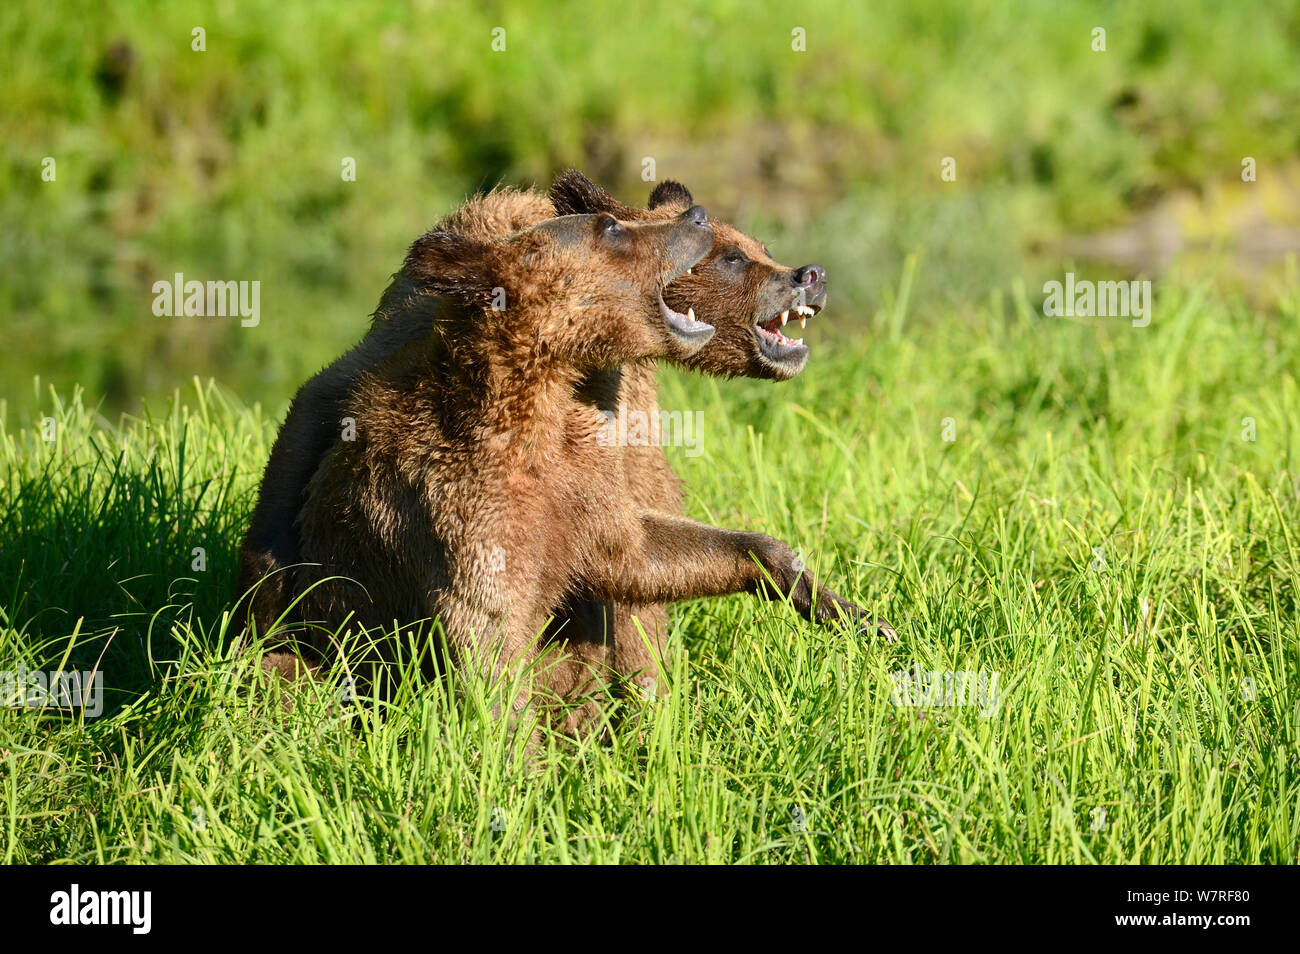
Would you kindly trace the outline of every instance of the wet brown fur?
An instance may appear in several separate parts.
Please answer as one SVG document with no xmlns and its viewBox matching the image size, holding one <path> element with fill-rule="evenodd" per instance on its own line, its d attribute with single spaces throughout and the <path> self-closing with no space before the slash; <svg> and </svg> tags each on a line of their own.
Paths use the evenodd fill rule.
<svg viewBox="0 0 1300 954">
<path fill-rule="evenodd" d="M 716 530 L 682 519 L 680 485 L 659 446 L 608 448 L 594 440 L 595 411 L 626 407 L 658 415 L 652 363 L 591 365 L 549 394 L 552 434 L 536 434 L 531 445 L 478 443 L 472 477 L 440 477 L 445 493 L 432 508 L 399 479 L 413 435 L 436 432 L 459 390 L 480 386 L 474 367 L 527 369 L 533 359 L 530 341 L 498 361 L 453 346 L 441 357 L 430 393 L 429 332 L 454 304 L 423 292 L 404 269 L 384 296 L 369 334 L 359 345 L 309 382 L 296 397 L 269 463 L 261 497 L 242 553 L 241 592 L 270 572 L 307 559 L 327 565 L 398 562 L 403 572 L 378 582 L 390 595 L 373 603 L 386 611 L 364 620 L 375 625 L 430 616 L 428 567 L 438 565 L 450 531 L 458 533 L 458 548 L 491 568 L 493 547 L 501 547 L 508 576 L 528 575 L 542 595 L 521 612 L 512 593 L 453 593 L 436 607 L 449 634 L 499 630 L 489 644 L 517 664 L 556 648 L 546 679 L 548 691 L 566 699 L 602 687 L 611 671 L 653 689 L 667 626 L 663 601 L 743 591 L 790 598 L 808 616 L 824 621 L 859 612 L 825 590 L 815 597 L 790 548 L 762 535 Z M 673 357 L 711 375 L 789 376 L 764 364 L 753 348 L 752 321 L 780 310 L 791 270 L 772 262 L 761 243 L 716 220 L 712 252 L 664 293 L 669 304 L 715 325 L 717 333 L 703 350 Z M 483 239 L 499 238 L 556 213 L 605 210 L 628 220 L 667 220 L 690 204 L 689 192 L 671 183 L 658 188 L 647 211 L 624 206 L 572 172 L 558 180 L 551 197 L 502 189 L 467 203 L 440 225 Z M 286 609 L 296 573 L 283 571 L 260 584 L 252 608 L 263 632 Z M 537 506 L 512 510 L 514 523 L 500 521 L 478 475 L 485 465 L 517 503 L 525 489 Z M 355 592 L 343 597 L 329 584 L 307 600 L 308 617 L 337 619 L 339 610 L 359 608 Z M 340 540 L 373 532 L 381 542 L 375 553 L 340 558 Z M 358 442 L 339 442 L 340 419 L 356 412 Z M 479 521 L 459 512 L 458 492 L 477 502 Z M 571 719 L 570 728 L 596 714 L 590 704 Z M 633 616 L 650 635 L 651 648 L 640 639 Z M 383 486 L 371 501 L 358 488 Z M 382 461 L 392 473 L 378 479 L 375 468 Z M 391 499 L 394 486 L 404 486 L 405 500 Z M 431 574 L 440 585 L 448 574 L 444 566 Z M 305 505 L 302 492 L 319 466 Z M 739 249 L 745 262 L 723 261 Z"/>
</svg>

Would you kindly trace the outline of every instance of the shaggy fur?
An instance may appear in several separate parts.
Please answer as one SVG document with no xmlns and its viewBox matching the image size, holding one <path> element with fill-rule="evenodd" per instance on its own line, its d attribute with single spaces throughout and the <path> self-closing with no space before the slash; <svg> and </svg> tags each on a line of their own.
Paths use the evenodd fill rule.
<svg viewBox="0 0 1300 954">
<path fill-rule="evenodd" d="M 236 590 L 240 598 L 235 617 L 244 624 L 253 620 L 264 635 L 288 612 L 291 600 L 285 569 L 302 561 L 296 522 L 301 510 L 307 485 L 332 444 L 341 437 L 346 402 L 353 397 L 362 375 L 405 346 L 429 336 L 437 316 L 449 306 L 447 301 L 423 293 L 409 275 L 399 273 L 383 296 L 368 333 L 359 344 L 306 382 L 295 396 L 275 442 L 263 476 L 259 497 L 240 551 L 240 567 Z M 434 229 L 489 241 L 506 236 L 556 216 L 547 197 L 504 188 L 468 203 Z"/>
<path fill-rule="evenodd" d="M 698 209 L 666 222 L 622 225 L 608 215 L 555 218 L 495 246 L 439 230 L 417 241 L 384 303 L 402 308 L 432 296 L 441 299 L 432 334 L 403 346 L 364 373 L 343 408 L 355 422 L 355 440 L 335 440 L 310 481 L 298 521 L 303 564 L 289 575 L 314 647 L 323 654 L 342 649 L 327 642 L 341 626 L 369 632 L 437 619 L 453 654 L 486 677 L 510 676 L 537 659 L 536 637 L 566 592 L 575 586 L 596 585 L 627 557 L 626 541 L 639 525 L 634 506 L 622 498 L 618 451 L 597 440 L 605 419 L 574 396 L 583 372 L 649 358 L 682 359 L 703 341 L 674 334 L 661 316 L 660 289 L 711 249 L 711 237 Z M 574 693 L 573 674 L 556 667 L 546 688 L 561 697 Z M 390 659 L 394 648 L 381 642 L 365 650 L 372 662 Z"/>
<path fill-rule="evenodd" d="M 385 295 L 370 332 L 358 346 L 309 382 L 296 398 L 269 461 L 258 506 L 242 552 L 241 592 L 269 573 L 307 558 L 295 523 L 309 478 L 339 436 L 339 422 L 347 407 L 372 401 L 361 386 L 369 369 L 427 337 L 449 302 L 422 294 L 404 271 Z M 671 581 L 666 592 L 692 596 L 748 590 L 770 596 L 786 594 L 810 617 L 829 622 L 841 611 L 860 620 L 861 611 L 825 591 L 814 601 L 809 578 L 793 571 L 795 560 L 788 547 L 760 535 L 731 534 L 672 520 L 681 510 L 681 489 L 660 447 L 599 448 L 599 462 L 573 455 L 565 467 L 580 467 L 588 479 L 596 467 L 610 478 L 602 494 L 655 515 L 627 537 L 679 548 L 675 562 L 710 574 L 694 547 L 709 552 L 713 580 Z M 664 298 L 678 311 L 693 307 L 698 317 L 718 327 L 714 339 L 696 353 L 673 355 L 679 362 L 713 374 L 779 378 L 791 376 L 801 368 L 807 351 L 774 362 L 756 328 L 797 303 L 818 311 L 825 298 L 824 272 L 813 265 L 791 270 L 772 261 L 761 244 L 728 225 L 713 222 L 714 245 L 703 262 L 668 286 Z M 657 657 L 666 633 L 666 616 L 659 602 L 664 580 L 648 586 L 630 579 L 622 589 L 586 584 L 579 575 L 543 614 L 555 616 L 537 647 L 563 645 L 563 656 L 580 665 L 554 667 L 551 689 L 564 697 L 601 684 L 600 671 L 609 669 L 654 690 Z M 678 215 L 693 202 L 685 187 L 667 182 L 656 189 L 646 211 L 625 207 L 579 174 L 570 172 L 558 179 L 550 197 L 504 189 L 471 201 L 442 223 L 442 228 L 493 239 L 533 224 L 553 213 L 609 211 L 628 219 L 663 221 Z M 658 414 L 652 366 L 635 362 L 620 367 L 592 365 L 575 384 L 563 429 L 570 434 L 590 426 L 592 409 L 615 410 L 618 405 Z M 283 613 L 291 595 L 284 571 L 266 579 L 255 592 L 252 612 L 263 632 Z M 755 565 L 751 551 L 778 584 L 773 592 Z M 648 650 L 632 622 L 635 615 L 648 633 L 654 650 Z M 886 624 L 863 620 L 864 627 L 892 636 Z M 411 430 L 422 425 L 413 418 L 401 425 Z M 407 618 L 421 618 L 413 606 Z"/>
<path fill-rule="evenodd" d="M 717 333 L 705 347 L 682 362 L 685 366 L 716 376 L 785 380 L 798 374 L 807 363 L 806 347 L 773 345 L 771 334 L 762 335 L 758 325 L 776 325 L 781 315 L 801 304 L 814 314 L 824 307 L 827 295 L 825 270 L 818 266 L 788 267 L 774 261 L 763 244 L 730 224 L 712 219 L 714 246 L 704 261 L 669 286 L 664 297 L 678 311 L 692 307 L 697 317 L 717 327 Z M 660 605 L 638 606 L 605 603 L 589 594 L 573 593 L 560 608 L 552 630 L 566 634 L 576 648 L 607 644 L 615 671 L 635 680 L 646 693 L 654 693 L 667 630 L 667 611 Z M 572 169 L 558 177 L 549 194 L 557 214 L 606 212 L 625 219 L 660 220 L 680 213 L 695 201 L 686 186 L 670 180 L 655 187 L 644 210 L 628 207 L 578 171 Z M 630 495 L 643 507 L 678 514 L 682 511 L 680 484 L 660 446 L 639 446 L 624 448 Z M 656 418 L 660 410 L 652 366 L 644 364 L 590 374 L 583 388 L 589 400 L 609 411 L 621 404 Z M 854 606 L 850 609 L 864 631 L 893 641 L 898 638 L 887 621 L 868 618 Z M 634 620 L 639 621 L 651 641 L 651 650 L 640 637 Z"/>
</svg>

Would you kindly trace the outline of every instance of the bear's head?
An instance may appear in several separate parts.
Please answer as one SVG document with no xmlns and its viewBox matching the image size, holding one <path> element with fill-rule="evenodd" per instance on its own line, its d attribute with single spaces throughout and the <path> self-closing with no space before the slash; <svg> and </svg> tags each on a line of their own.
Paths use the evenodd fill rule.
<svg viewBox="0 0 1300 954">
<path fill-rule="evenodd" d="M 691 269 L 714 247 L 707 211 L 692 204 L 672 215 L 644 221 L 622 221 L 608 212 L 555 217 L 492 241 L 443 230 L 428 232 L 412 245 L 402 272 L 422 292 L 456 298 L 467 306 L 456 320 L 444 324 L 443 333 L 456 337 L 469 333 L 499 349 L 517 355 L 546 355 L 579 368 L 613 366 L 650 358 L 664 358 L 684 363 L 715 334 L 715 327 L 697 319 L 689 305 L 679 312 L 665 301 L 665 288 Z"/>
<path fill-rule="evenodd" d="M 708 345 L 681 360 L 683 364 L 709 374 L 786 380 L 800 373 L 810 353 L 802 341 L 787 337 L 783 331 L 791 319 L 803 324 L 824 307 L 827 295 L 826 270 L 817 264 L 791 268 L 775 262 L 761 243 L 725 222 L 713 221 L 713 246 L 700 264 L 671 281 L 663 297 L 673 309 L 692 314 L 718 329 Z M 626 206 L 581 173 L 573 169 L 558 177 L 550 192 L 556 214 L 608 213 L 622 220 L 658 221 L 673 218 L 695 203 L 690 193 L 682 184 L 666 180 L 653 190 L 646 210 Z"/>
</svg>

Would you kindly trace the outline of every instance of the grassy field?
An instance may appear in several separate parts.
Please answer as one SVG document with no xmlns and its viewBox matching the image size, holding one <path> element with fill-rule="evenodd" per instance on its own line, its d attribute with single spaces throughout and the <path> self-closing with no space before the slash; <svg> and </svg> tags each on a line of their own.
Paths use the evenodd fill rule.
<svg viewBox="0 0 1300 954">
<path fill-rule="evenodd" d="M 863 4 L 809 0 L 794 8 L 729 0 L 688 0 L 674 4 L 447 0 L 351 4 L 325 15 L 309 0 L 47 2 L 10 0 L 0 5 L 0 47 L 6 51 L 0 126 L 0 310 L 9 346 L 0 353 L 0 394 L 9 399 L 10 426 L 35 407 L 28 384 L 35 373 L 67 394 L 80 385 L 115 414 L 164 397 L 192 376 L 212 377 L 247 401 L 278 408 L 307 376 L 350 344 L 410 241 L 467 194 L 494 183 L 544 183 L 565 166 L 578 166 L 629 201 L 646 198 L 645 158 L 656 160 L 655 177 L 684 180 L 711 212 L 755 231 L 790 265 L 818 261 L 832 274 L 838 302 L 873 311 L 913 250 L 928 255 L 912 292 L 917 303 L 967 302 L 1024 274 L 1024 250 L 1116 225 L 1173 196 L 1228 194 L 1231 209 L 1249 195 L 1272 223 L 1300 227 L 1300 174 L 1291 168 L 1292 200 L 1278 194 L 1300 146 L 1300 4 L 1293 0 L 1256 7 L 1195 0 L 1118 3 L 875 0 Z M 159 318 L 151 312 L 151 283 L 180 272 L 197 279 L 261 281 L 263 322 L 251 330 L 229 321 Z M 1203 210 L 1185 226 L 1200 237 L 1223 223 Z M 1243 156 L 1258 160 L 1259 180 L 1246 190 L 1239 179 Z M 939 178 L 943 157 L 955 160 L 955 182 Z M 341 177 L 344 157 L 356 160 L 355 182 Z M 1094 30 L 1106 30 L 1105 51 L 1094 49 Z M 492 49 L 495 28 L 504 29 L 505 49 Z M 42 178 L 46 158 L 55 161 L 55 179 Z"/>
<path fill-rule="evenodd" d="M 1296 862 L 1300 853 L 1300 335 L 1300 72 L 1300 4 L 939 2 L 806 0 L 797 10 L 725 0 L 657 4 L 386 2 L 319 10 L 305 0 L 122 2 L 1 3 L 0 223 L 0 673 L 72 668 L 102 673 L 107 704 L 100 718 L 0 707 L 0 858 L 7 862 Z M 670 448 L 694 517 L 784 538 L 838 591 L 893 621 L 902 639 L 892 647 L 810 627 L 788 608 L 737 597 L 676 607 L 669 692 L 625 706 L 606 740 L 551 739 L 536 766 L 517 756 L 484 686 L 457 678 L 407 688 L 382 719 L 327 692 L 284 712 L 273 690 L 254 686 L 227 629 L 235 555 L 277 425 L 298 385 L 357 339 L 408 243 L 469 193 L 498 182 L 528 186 L 575 165 L 630 202 L 645 199 L 647 157 L 657 179 L 682 179 L 712 214 L 754 232 L 788 265 L 819 261 L 831 274 L 830 308 L 810 326 L 811 366 L 791 383 L 717 382 L 663 369 L 664 407 L 702 412 L 701 456 Z M 1086 278 L 1154 278 L 1152 323 L 1043 317 L 1041 283 L 1071 270 Z M 152 285 L 179 272 L 191 279 L 260 282 L 262 322 L 155 316 Z M 1169 263 L 1091 255 L 1113 229 L 1141 252 L 1152 235 L 1183 250 Z M 985 699 L 915 699 L 906 689 L 972 674 Z"/>
<path fill-rule="evenodd" d="M 1158 284 L 1152 324 L 1042 318 L 1031 296 L 1015 289 L 967 310 L 918 315 L 909 303 L 910 271 L 886 289 L 857 346 L 832 348 L 811 328 L 812 365 L 791 384 L 721 383 L 665 371 L 665 407 L 703 411 L 702 456 L 670 455 L 691 486 L 690 512 L 723 525 L 766 530 L 796 545 L 839 591 L 893 620 L 902 636 L 894 647 L 811 628 L 786 608 L 739 598 L 684 604 L 675 614 L 671 690 L 629 709 L 608 742 L 552 740 L 536 769 L 515 757 L 482 687 L 456 679 L 414 688 L 380 722 L 307 697 L 286 717 L 269 691 L 249 690 L 224 630 L 236 547 L 276 422 L 206 384 L 186 390 L 166 410 L 109 424 L 75 395 L 38 390 L 31 403 L 58 423 L 47 442 L 36 429 L 0 430 L 0 658 L 38 668 L 102 667 L 109 706 L 97 721 L 0 709 L 0 844 L 5 862 L 990 862 L 1295 863 L 1300 842 L 1300 476 L 1297 471 L 1300 286 L 1294 267 L 1275 310 L 1262 313 L 1203 286 Z M 996 674 L 998 694 L 985 705 L 896 705 L 897 672 Z"/>
</svg>

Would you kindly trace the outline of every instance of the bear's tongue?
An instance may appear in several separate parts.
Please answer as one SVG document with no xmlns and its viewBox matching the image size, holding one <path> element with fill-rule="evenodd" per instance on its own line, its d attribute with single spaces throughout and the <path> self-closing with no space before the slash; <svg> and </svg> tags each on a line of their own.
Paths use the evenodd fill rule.
<svg viewBox="0 0 1300 954">
<path fill-rule="evenodd" d="M 798 315 L 801 327 L 806 328 L 807 317 L 815 313 L 814 309 L 800 305 L 793 309 L 788 309 L 774 316 L 769 320 L 758 324 L 759 329 L 772 338 L 779 344 L 792 344 L 802 340 L 787 338 L 780 330 L 789 320 L 791 310 L 795 310 Z"/>
</svg>

